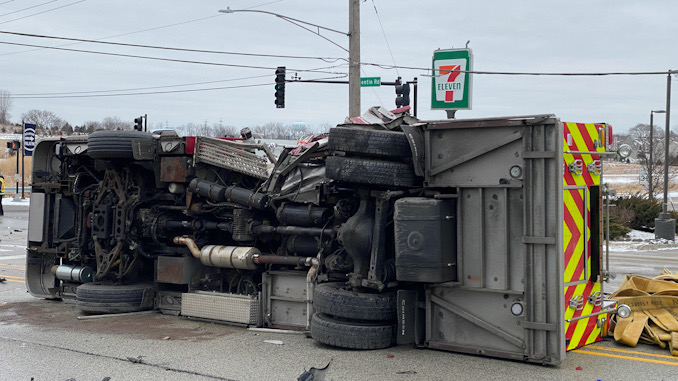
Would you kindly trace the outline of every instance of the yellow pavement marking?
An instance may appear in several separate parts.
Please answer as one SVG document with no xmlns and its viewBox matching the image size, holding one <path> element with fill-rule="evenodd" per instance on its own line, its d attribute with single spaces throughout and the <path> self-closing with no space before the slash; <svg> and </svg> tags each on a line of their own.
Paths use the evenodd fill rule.
<svg viewBox="0 0 678 381">
<path fill-rule="evenodd" d="M 584 347 L 587 349 L 594 349 L 611 351 L 625 353 L 641 355 L 648 356 L 664 358 L 669 358 L 678 361 L 678 357 L 669 355 L 654 354 L 631 350 L 618 348 L 609 348 L 592 345 Z"/>
<path fill-rule="evenodd" d="M 606 353 L 598 352 L 594 352 L 582 350 L 574 350 L 573 352 L 588 354 L 599 356 L 617 358 L 642 362 L 656 363 L 660 364 L 678 366 L 678 361 L 665 361 L 645 358 L 635 357 L 626 356 Z"/>
<path fill-rule="evenodd" d="M 21 269 L 25 269 L 25 266 L 21 265 L 2 264 L 1 265 L 0 263 L 0 267 L 14 268 Z"/>
<path fill-rule="evenodd" d="M 23 281 L 10 279 L 6 279 L 6 282 L 18 283 L 25 284 L 25 282 Z"/>
<path fill-rule="evenodd" d="M 25 280 L 25 278 L 23 277 L 14 276 L 6 275 L 0 275 L 0 277 L 8 278 L 13 279 Z"/>
</svg>

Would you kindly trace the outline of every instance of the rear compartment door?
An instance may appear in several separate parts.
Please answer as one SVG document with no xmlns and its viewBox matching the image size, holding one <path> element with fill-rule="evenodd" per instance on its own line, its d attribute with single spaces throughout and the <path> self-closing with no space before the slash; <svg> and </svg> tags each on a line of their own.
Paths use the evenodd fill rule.
<svg viewBox="0 0 678 381">
<path fill-rule="evenodd" d="M 440 283 L 429 287 L 426 300 L 426 345 L 432 348 L 492 356 L 546 364 L 559 364 L 565 357 L 564 329 L 563 256 L 563 242 L 562 123 L 550 115 L 507 119 L 458 120 L 429 124 L 425 130 L 426 146 L 426 181 L 428 187 L 457 194 L 457 282 Z"/>
</svg>

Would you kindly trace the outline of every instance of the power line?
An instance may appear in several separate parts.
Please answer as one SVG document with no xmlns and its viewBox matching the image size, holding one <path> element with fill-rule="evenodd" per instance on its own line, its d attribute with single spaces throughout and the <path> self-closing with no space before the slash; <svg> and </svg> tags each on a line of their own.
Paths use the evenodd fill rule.
<svg viewBox="0 0 678 381">
<path fill-rule="evenodd" d="M 36 93 L 16 93 L 11 95 L 16 97 L 27 96 L 40 96 L 63 95 L 89 94 L 123 92 L 126 91 L 135 91 L 159 89 L 201 85 L 218 83 L 239 81 L 240 80 L 255 79 L 269 77 L 269 75 L 259 75 L 257 76 L 252 76 L 222 80 L 198 82 L 181 84 L 146 87 L 122 89 L 104 90 L 83 91 L 71 92 Z"/>
<path fill-rule="evenodd" d="M 220 87 L 196 89 L 191 89 L 168 91 L 146 92 L 115 94 L 100 94 L 78 95 L 63 95 L 53 96 L 49 95 L 45 96 L 13 96 L 13 98 L 20 99 L 49 99 L 60 98 L 58 99 L 67 98 L 90 98 L 105 97 L 128 96 L 162 94 L 185 93 L 192 92 L 209 91 L 229 89 L 248 88 L 255 87 L 268 86 L 272 83 L 262 83 L 260 84 L 256 84 Z"/>
<path fill-rule="evenodd" d="M 53 47 L 48 46 L 0 41 L 0 44 L 30 47 L 73 52 L 122 57 L 144 59 L 150 60 L 183 63 L 196 64 L 212 66 L 233 67 L 241 68 L 258 69 L 273 70 L 277 67 L 232 64 L 201 61 L 173 59 L 167 58 L 115 53 L 76 49 Z M 346 74 L 339 72 L 333 72 L 311 69 L 289 69 L 290 71 L 303 72 L 311 72 L 329 74 Z M 340 67 L 345 65 L 336 65 L 326 68 L 329 69 Z"/>
<path fill-rule="evenodd" d="M 218 14 L 209 16 L 166 25 L 139 30 L 101 38 L 95 39 L 98 41 L 114 38 L 135 34 L 151 31 L 172 27 L 182 25 L 213 18 L 223 16 L 223 14 Z M 36 49 L 32 49 L 15 52 L 0 54 L 0 56 L 12 55 L 41 50 L 41 48 Z M 275 3 L 285 1 L 283 0 L 277 0 L 257 5 L 245 9 L 251 9 Z M 81 43 L 77 42 L 75 43 L 59 45 L 58 47 L 65 46 L 75 45 Z M 10 0 L 5 2 L 11 2 L 15 0 Z M 1 5 L 5 3 L 0 3 Z"/>
<path fill-rule="evenodd" d="M 73 95 L 44 95 L 18 96 L 12 95 L 12 98 L 21 99 L 52 99 L 75 98 L 95 98 L 106 97 L 129 96 L 146 95 L 169 94 L 183 93 L 220 90 L 232 89 L 249 88 L 266 86 L 270 86 L 273 82 L 264 83 L 232 86 L 192 89 L 167 91 L 141 92 L 116 94 L 95 94 Z M 321 78 L 317 80 L 323 80 L 340 78 L 342 77 L 330 77 L 326 78 Z"/>
<path fill-rule="evenodd" d="M 389 42 L 379 15 L 376 5 L 376 3 L 372 0 L 373 5 L 375 13 L 382 31 L 382 33 L 386 42 L 388 50 L 392 60 L 394 66 L 396 65 L 395 61 Z M 396 72 L 398 76 L 401 76 L 399 72 L 396 67 Z"/>
<path fill-rule="evenodd" d="M 0 31 L 0 34 L 14 35 L 28 37 L 55 39 L 82 42 L 110 45 L 186 52 L 246 56 L 275 58 L 329 60 L 338 61 L 348 61 L 344 58 L 339 58 L 304 56 L 293 56 L 219 51 L 164 47 L 160 46 L 120 43 L 62 37 L 24 33 Z M 0 41 L 1 44 L 76 52 L 155 60 L 186 63 L 235 67 L 259 69 L 275 69 L 271 67 L 264 67 L 260 66 L 217 63 L 201 61 L 182 60 L 156 57 L 104 52 L 29 44 L 6 42 Z M 665 75 L 668 71 L 634 72 L 582 72 L 578 73 L 570 72 L 512 72 L 490 71 L 468 71 L 460 70 L 459 73 L 465 73 L 485 75 L 530 76 L 610 76 L 633 75 Z M 382 64 L 365 62 L 361 62 L 360 66 L 373 66 L 388 70 L 393 69 L 421 70 L 431 72 L 431 68 Z M 290 71 L 307 72 L 315 72 L 331 74 L 345 74 L 334 72 L 325 72 L 316 70 L 290 69 Z M 336 65 L 328 68 L 340 67 L 342 65 Z M 435 75 L 422 75 L 430 77 Z"/>
<path fill-rule="evenodd" d="M 43 14 L 49 12 L 67 7 L 86 1 L 87 0 L 82 0 L 71 3 L 58 7 L 50 9 L 40 12 L 32 14 L 18 18 L 6 21 L 0 22 L 0 24 L 4 24 L 20 20 L 31 17 L 37 15 Z"/>
<path fill-rule="evenodd" d="M 1 17 L 17 13 L 23 12 L 23 11 L 35 8 L 54 2 L 59 1 L 57 0 L 52 0 L 44 3 L 43 3 L 29 7 L 18 10 L 3 14 L 0 14 L 0 18 Z"/>
<path fill-rule="evenodd" d="M 519 76 L 627 76 L 650 75 L 666 75 L 669 71 L 650 71 L 626 72 L 514 72 L 492 71 L 479 71 L 475 70 L 471 71 L 459 70 L 460 73 L 464 73 L 484 75 L 496 75 Z M 360 64 L 366 66 L 372 66 L 387 70 L 397 69 L 416 70 L 430 72 L 434 71 L 429 67 L 420 67 L 382 64 L 365 62 L 361 62 Z M 428 77 L 433 77 L 437 75 L 429 74 L 421 74 L 421 76 Z M 678 75 L 678 71 L 670 71 L 670 72 Z"/>
<path fill-rule="evenodd" d="M 279 55 L 255 53 L 249 53 L 222 51 L 206 50 L 183 48 L 166 47 L 162 46 L 124 43 L 74 38 L 65 37 L 44 35 L 4 31 L 0 31 L 0 34 L 15 35 L 15 36 L 72 41 L 80 43 L 90 43 L 115 46 L 119 46 L 173 51 L 227 55 L 275 58 L 296 59 L 321 60 L 325 62 L 335 62 L 346 59 L 342 58 L 309 56 L 301 56 Z M 47 48 L 59 48 L 57 47 L 44 47 Z M 119 35 L 113 37 L 123 36 Z"/>
<path fill-rule="evenodd" d="M 213 18 L 223 16 L 222 14 L 214 15 L 172 24 L 157 27 L 149 28 L 131 32 L 119 34 L 98 39 L 94 41 L 98 41 L 125 36 L 139 33 L 156 30 L 186 24 L 204 20 Z M 0 56 L 4 56 L 25 53 L 35 51 L 42 50 L 42 48 L 38 48 L 36 49 L 32 49 L 0 54 Z M 79 44 L 82 42 L 74 42 L 76 43 L 71 43 L 59 45 L 56 47 L 70 46 Z"/>
</svg>

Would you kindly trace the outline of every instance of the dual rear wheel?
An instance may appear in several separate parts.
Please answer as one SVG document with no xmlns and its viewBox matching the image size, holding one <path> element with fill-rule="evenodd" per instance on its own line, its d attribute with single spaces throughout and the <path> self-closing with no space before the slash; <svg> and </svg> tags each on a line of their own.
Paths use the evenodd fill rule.
<svg viewBox="0 0 678 381">
<path fill-rule="evenodd" d="M 314 293 L 313 304 L 316 312 L 311 320 L 311 334 L 314 339 L 322 343 L 333 346 L 356 349 L 380 349 L 389 347 L 395 344 L 395 338 L 396 326 L 395 322 L 396 310 L 396 294 L 392 290 L 380 293 L 372 292 L 358 292 L 354 290 L 350 290 L 342 283 L 325 283 L 317 285 Z"/>
</svg>

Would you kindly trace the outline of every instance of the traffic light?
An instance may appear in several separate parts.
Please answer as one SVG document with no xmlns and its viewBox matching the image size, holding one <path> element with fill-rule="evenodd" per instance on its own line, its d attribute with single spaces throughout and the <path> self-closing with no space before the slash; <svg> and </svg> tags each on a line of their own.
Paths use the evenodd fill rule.
<svg viewBox="0 0 678 381">
<path fill-rule="evenodd" d="M 8 141 L 7 144 L 7 148 L 13 151 L 17 151 L 19 150 L 21 146 L 21 142 L 18 140 L 14 140 L 12 141 Z"/>
<path fill-rule="evenodd" d="M 401 78 L 399 76 L 395 83 L 396 83 L 395 87 L 396 97 L 395 103 L 397 107 L 402 107 L 410 105 L 410 87 L 409 83 L 401 84 Z"/>
<path fill-rule="evenodd" d="M 275 86 L 275 102 L 276 108 L 285 108 L 285 79 L 286 67 L 277 67 L 276 71 Z"/>
<path fill-rule="evenodd" d="M 143 116 L 141 116 L 139 117 L 134 119 L 134 130 L 141 131 L 143 130 Z"/>
</svg>

